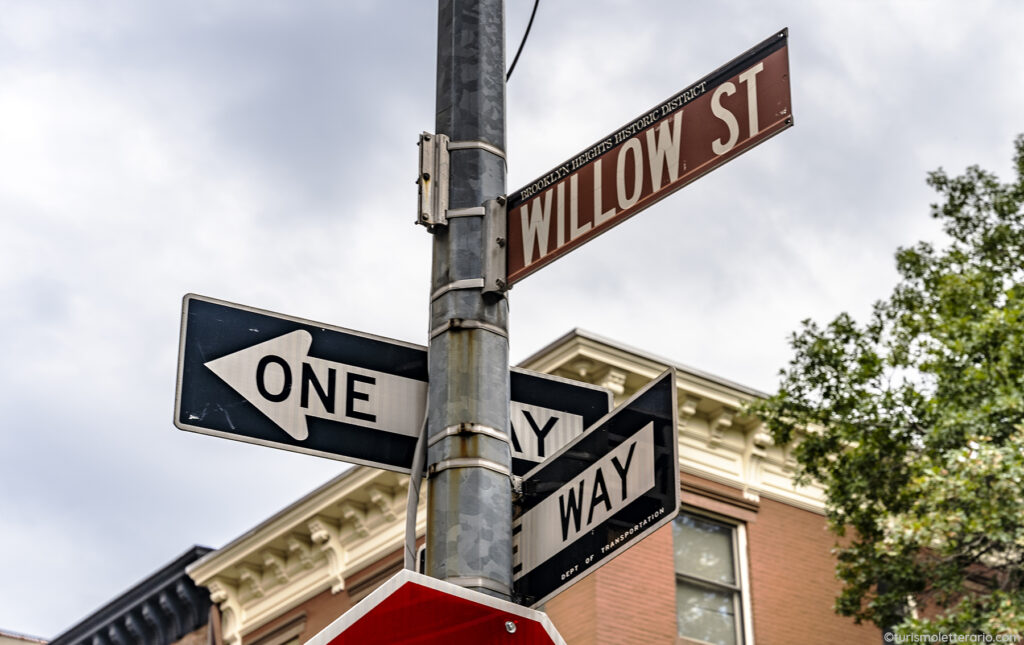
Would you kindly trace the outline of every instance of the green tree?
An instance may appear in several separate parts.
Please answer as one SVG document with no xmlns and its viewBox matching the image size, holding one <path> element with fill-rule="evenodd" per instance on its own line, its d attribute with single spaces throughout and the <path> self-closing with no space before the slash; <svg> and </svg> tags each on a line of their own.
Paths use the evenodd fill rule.
<svg viewBox="0 0 1024 645">
<path fill-rule="evenodd" d="M 930 209 L 950 239 L 941 249 L 925 242 L 897 250 L 896 259 L 900 280 L 889 297 L 876 303 L 868 321 L 861 325 L 844 313 L 823 327 L 809 320 L 790 339 L 795 356 L 781 374 L 779 393 L 754 405 L 752 410 L 766 422 L 778 444 L 795 441 L 799 478 L 824 484 L 829 525 L 837 535 L 837 573 L 844 586 L 836 602 L 836 612 L 904 633 L 1024 634 L 1024 303 L 1024 135 L 1015 139 L 1015 182 L 1003 184 L 992 174 L 974 166 L 955 178 L 938 169 L 927 178 L 942 199 Z"/>
</svg>

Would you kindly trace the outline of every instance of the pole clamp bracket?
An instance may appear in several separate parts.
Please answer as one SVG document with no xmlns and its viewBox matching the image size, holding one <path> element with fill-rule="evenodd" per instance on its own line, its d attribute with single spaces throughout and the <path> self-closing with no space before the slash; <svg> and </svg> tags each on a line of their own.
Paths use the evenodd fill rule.
<svg viewBox="0 0 1024 645">
<path fill-rule="evenodd" d="M 479 278 L 469 278 L 454 281 L 435 290 L 431 297 L 432 301 L 451 290 L 478 288 L 484 293 L 504 297 L 509 288 L 507 274 L 507 199 L 504 195 L 494 199 L 486 200 L 482 206 L 446 210 L 446 221 L 458 217 L 482 217 L 483 252 L 483 276 Z"/>
<path fill-rule="evenodd" d="M 483 294 L 489 293 L 504 296 L 509 288 L 507 274 L 507 200 L 504 195 L 497 198 L 485 201 L 484 208 L 486 213 L 483 223 L 484 245 L 484 281 Z"/>
<path fill-rule="evenodd" d="M 489 578 L 483 577 L 450 577 L 443 579 L 447 582 L 466 588 L 483 588 L 501 594 L 506 597 L 511 597 L 511 587 Z"/>
<path fill-rule="evenodd" d="M 447 226 L 448 218 L 486 215 L 485 206 L 463 208 L 449 209 L 450 185 L 450 151 L 475 149 L 484 151 L 497 156 L 507 165 L 506 153 L 496 146 L 480 140 L 452 141 L 447 135 L 424 132 L 419 135 L 419 172 L 416 182 L 419 188 L 418 209 L 416 223 L 425 226 L 432 231 L 435 226 Z"/>
<path fill-rule="evenodd" d="M 449 469 L 480 468 L 494 472 L 510 478 L 512 474 L 510 469 L 501 464 L 487 459 L 471 457 L 460 457 L 439 461 L 430 465 L 427 470 L 428 474 L 432 476 Z"/>
<path fill-rule="evenodd" d="M 498 440 L 504 443 L 511 445 L 511 441 L 510 436 L 506 433 L 494 428 L 480 424 L 472 423 L 462 423 L 449 426 L 431 436 L 428 440 L 428 446 L 432 446 L 442 440 L 446 437 L 467 434 L 477 434 L 487 436 Z"/>
<path fill-rule="evenodd" d="M 429 338 L 432 340 L 438 336 L 451 330 L 468 330 L 477 329 L 498 335 L 508 340 L 508 332 L 497 325 L 481 321 L 458 318 L 452 318 L 430 331 Z"/>
<path fill-rule="evenodd" d="M 488 152 L 497 156 L 507 163 L 505 152 L 496 146 L 479 140 L 451 141 L 449 139 L 447 147 L 449 151 L 454 150 L 476 149 Z"/>
<path fill-rule="evenodd" d="M 418 185 L 418 209 L 416 223 L 424 226 L 431 231 L 434 227 L 447 225 L 446 215 L 448 208 L 450 189 L 450 163 L 448 149 L 449 138 L 445 135 L 422 132 L 419 137 L 419 174 L 416 181 Z"/>
<path fill-rule="evenodd" d="M 457 290 L 482 289 L 485 285 L 485 280 L 482 278 L 469 278 L 454 281 L 442 286 L 433 292 L 431 296 L 431 302 L 435 301 L 442 296 L 450 291 Z"/>
<path fill-rule="evenodd" d="M 451 209 L 446 210 L 446 218 L 449 219 L 461 217 L 484 217 L 486 213 L 485 207 L 481 206 L 470 207 Z"/>
</svg>

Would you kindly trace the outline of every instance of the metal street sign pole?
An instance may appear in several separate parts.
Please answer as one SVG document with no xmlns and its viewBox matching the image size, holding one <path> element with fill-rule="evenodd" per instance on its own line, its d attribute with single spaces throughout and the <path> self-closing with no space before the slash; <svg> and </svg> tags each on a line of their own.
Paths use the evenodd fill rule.
<svg viewBox="0 0 1024 645">
<path fill-rule="evenodd" d="M 428 501 L 426 570 L 433 577 L 507 599 L 511 597 L 512 575 L 511 521 L 512 508 L 511 453 L 509 434 L 508 301 L 502 296 L 485 292 L 492 210 L 484 207 L 505 194 L 505 86 L 503 0 L 439 0 L 436 111 L 436 145 L 447 145 L 450 174 L 446 207 L 433 222 L 433 256 L 431 284 L 427 438 Z"/>
</svg>

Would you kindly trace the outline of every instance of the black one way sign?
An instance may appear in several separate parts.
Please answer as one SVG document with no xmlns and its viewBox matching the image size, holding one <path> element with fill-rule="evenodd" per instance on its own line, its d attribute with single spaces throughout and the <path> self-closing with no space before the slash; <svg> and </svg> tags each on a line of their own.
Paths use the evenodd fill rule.
<svg viewBox="0 0 1024 645">
<path fill-rule="evenodd" d="M 523 497 L 513 523 L 513 567 L 514 589 L 521 603 L 536 608 L 674 518 L 677 514 L 679 479 L 674 371 L 670 369 L 541 465 L 527 473 L 523 482 Z"/>
<path fill-rule="evenodd" d="M 181 429 L 408 473 L 425 413 L 427 390 L 427 350 L 423 347 L 190 294 L 184 298 L 174 425 Z M 513 447 L 513 472 L 522 475 L 611 410 L 611 393 L 603 388 L 515 368 L 511 371 L 510 442 Z"/>
</svg>

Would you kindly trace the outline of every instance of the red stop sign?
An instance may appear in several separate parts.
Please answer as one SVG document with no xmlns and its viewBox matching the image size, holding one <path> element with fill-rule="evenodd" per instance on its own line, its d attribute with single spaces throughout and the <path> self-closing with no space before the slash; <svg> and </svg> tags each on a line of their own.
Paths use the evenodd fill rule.
<svg viewBox="0 0 1024 645">
<path fill-rule="evenodd" d="M 312 645 L 564 645 L 564 641 L 544 613 L 404 569 L 397 574 L 306 643 Z"/>
</svg>

